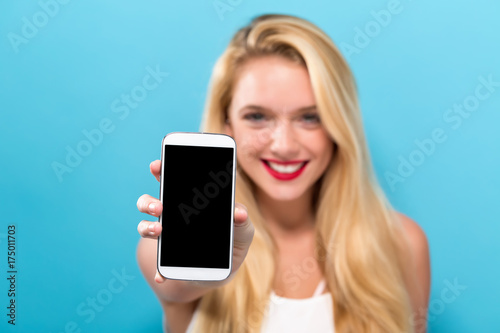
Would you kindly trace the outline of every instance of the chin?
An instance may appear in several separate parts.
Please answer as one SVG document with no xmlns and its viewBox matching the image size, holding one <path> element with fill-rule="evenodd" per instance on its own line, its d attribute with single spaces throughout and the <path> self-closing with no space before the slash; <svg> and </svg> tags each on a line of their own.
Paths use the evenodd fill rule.
<svg viewBox="0 0 500 333">
<path fill-rule="evenodd" d="M 290 186 L 269 186 L 269 184 L 265 184 L 268 185 L 260 188 L 265 194 L 274 200 L 279 201 L 292 201 L 300 198 L 306 191 L 296 186 L 294 188 L 290 188 Z"/>
</svg>

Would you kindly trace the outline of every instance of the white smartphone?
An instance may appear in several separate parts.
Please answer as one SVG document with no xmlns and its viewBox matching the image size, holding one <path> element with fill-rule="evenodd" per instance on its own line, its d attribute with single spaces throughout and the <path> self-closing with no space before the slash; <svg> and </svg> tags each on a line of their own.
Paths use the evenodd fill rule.
<svg viewBox="0 0 500 333">
<path fill-rule="evenodd" d="M 166 135 L 162 142 L 162 161 L 160 184 L 160 199 L 163 205 L 163 211 L 159 219 L 163 229 L 158 241 L 157 267 L 160 274 L 169 279 L 217 281 L 226 279 L 232 270 L 233 229 L 236 162 L 236 145 L 233 138 L 225 134 L 190 132 L 173 132 Z"/>
</svg>

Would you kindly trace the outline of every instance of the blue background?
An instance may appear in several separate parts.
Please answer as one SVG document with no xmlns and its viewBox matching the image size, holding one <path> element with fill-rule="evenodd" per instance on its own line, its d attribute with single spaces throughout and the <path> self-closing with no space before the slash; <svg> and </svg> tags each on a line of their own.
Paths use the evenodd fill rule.
<svg viewBox="0 0 500 333">
<path fill-rule="evenodd" d="M 475 93 L 480 77 L 500 82 L 500 2 L 492 0 L 462 1 L 401 0 L 389 23 L 371 32 L 370 42 L 353 53 L 346 51 L 346 45 L 355 46 L 357 29 L 373 28 L 374 12 L 387 8 L 390 1 L 295 1 L 233 0 L 228 11 L 218 14 L 212 1 L 104 1 L 88 0 L 60 4 L 58 11 L 44 22 L 39 2 L 6 1 L 0 5 L 0 248 L 2 273 L 0 277 L 1 331 L 62 332 L 72 322 L 83 331 L 160 332 L 162 310 L 136 264 L 137 223 L 148 216 L 137 212 L 136 199 L 145 192 L 156 196 L 160 187 L 149 172 L 148 163 L 160 157 L 160 141 L 168 131 L 198 131 L 209 77 L 214 63 L 235 31 L 259 13 L 285 13 L 305 17 L 326 31 L 342 48 L 357 78 L 365 128 L 377 175 L 393 205 L 419 223 L 428 235 L 431 251 L 432 279 L 430 332 L 498 332 L 499 297 L 500 176 L 500 87 L 496 87 L 456 129 L 444 119 L 446 111 Z M 447 136 L 407 177 L 392 188 L 386 180 L 386 172 L 397 173 L 400 156 L 407 159 L 418 148 L 414 141 L 428 139 L 435 128 L 440 128 Z M 109 119 L 112 128 L 79 164 L 59 179 L 52 166 L 55 161 L 64 165 L 68 147 L 74 149 L 86 139 L 82 131 L 95 129 L 103 119 Z M 17 225 L 17 324 L 14 330 L 7 322 L 7 225 Z M 148 68 L 170 73 L 128 114 L 113 112 L 112 103 L 141 84 Z M 109 302 L 95 317 L 77 315 L 77 308 L 97 295 Z M 11 41 L 15 33 L 22 38 L 23 18 L 40 23 L 37 33 L 15 47 Z M 108 293 L 114 273 L 123 271 L 130 277 L 119 293 Z M 452 294 L 446 285 L 454 281 L 466 288 Z"/>
</svg>

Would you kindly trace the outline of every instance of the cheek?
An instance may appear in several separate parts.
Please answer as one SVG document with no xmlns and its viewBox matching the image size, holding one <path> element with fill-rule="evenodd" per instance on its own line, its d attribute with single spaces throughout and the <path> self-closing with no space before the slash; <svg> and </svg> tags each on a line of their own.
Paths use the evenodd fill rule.
<svg viewBox="0 0 500 333">
<path fill-rule="evenodd" d="M 314 154 L 314 155 L 318 157 L 322 164 L 328 164 L 332 156 L 333 148 L 333 143 L 331 139 L 327 136 L 322 133 L 314 136 L 315 137 L 310 137 L 308 141 L 309 148 Z"/>
<path fill-rule="evenodd" d="M 268 144 L 270 139 L 270 131 L 267 129 L 240 129 L 239 131 L 235 129 L 235 139 L 237 146 L 237 153 L 238 157 L 242 163 L 247 163 L 250 161 L 254 161 L 262 151 Z"/>
<path fill-rule="evenodd" d="M 323 159 L 324 168 L 325 167 L 329 164 L 333 154 L 333 142 L 329 140 L 324 144 L 323 149 L 323 153 L 322 153 L 324 161 Z"/>
</svg>

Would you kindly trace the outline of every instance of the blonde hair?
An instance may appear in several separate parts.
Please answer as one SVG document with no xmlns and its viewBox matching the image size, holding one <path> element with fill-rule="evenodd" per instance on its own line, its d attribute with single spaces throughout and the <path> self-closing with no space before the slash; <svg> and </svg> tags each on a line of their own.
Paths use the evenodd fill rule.
<svg viewBox="0 0 500 333">
<path fill-rule="evenodd" d="M 413 332 L 410 301 L 405 285 L 403 259 L 405 250 L 400 223 L 379 185 L 374 174 L 365 140 L 354 78 L 346 62 L 329 37 L 315 25 L 301 18 L 285 15 L 264 15 L 255 18 L 236 33 L 214 67 L 201 126 L 201 131 L 223 133 L 238 68 L 249 59 L 257 57 L 280 56 L 305 66 L 309 74 L 322 124 L 335 144 L 331 162 L 317 183 L 314 204 L 316 215 L 316 258 L 323 272 L 332 295 L 335 331 L 339 333 L 354 332 Z M 259 332 L 268 303 L 275 272 L 276 246 L 259 211 L 253 191 L 255 185 L 242 169 L 237 168 L 236 202 L 241 202 L 248 208 L 249 216 L 255 228 L 255 236 L 244 262 L 232 280 L 223 287 L 213 290 L 202 297 L 195 327 L 196 332 Z"/>
</svg>

